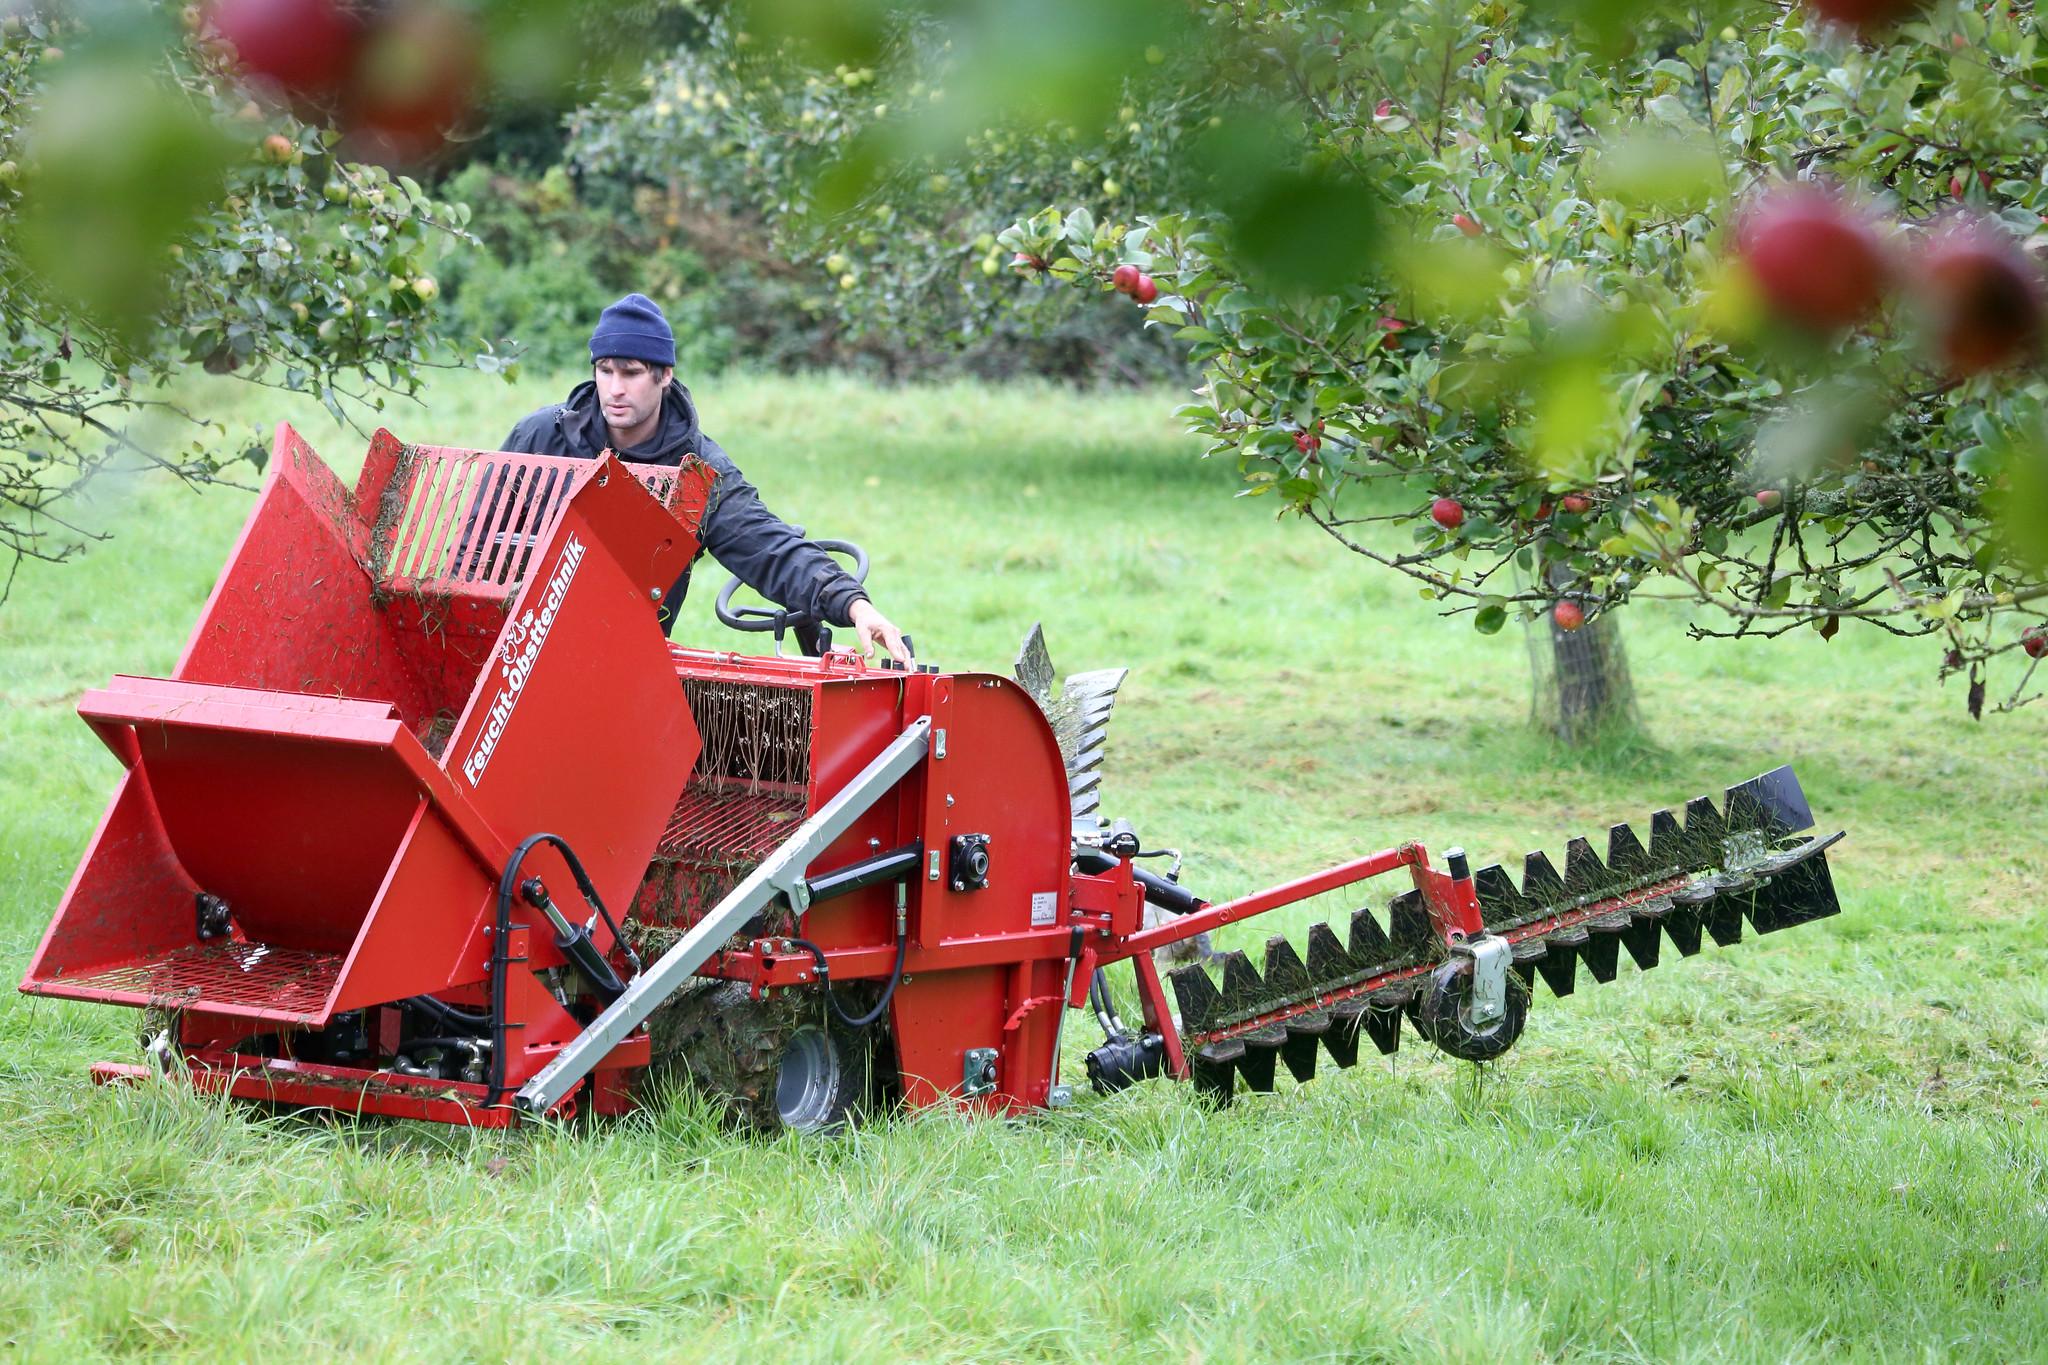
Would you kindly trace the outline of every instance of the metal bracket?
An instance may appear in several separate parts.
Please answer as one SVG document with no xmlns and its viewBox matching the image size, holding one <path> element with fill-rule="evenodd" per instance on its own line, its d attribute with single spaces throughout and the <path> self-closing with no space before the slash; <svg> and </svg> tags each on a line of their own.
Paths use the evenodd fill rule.
<svg viewBox="0 0 2048 1365">
<path fill-rule="evenodd" d="M 1760 830 L 1739 830 L 1731 832 L 1723 839 L 1721 864 L 1724 870 L 1732 872 L 1747 871 L 1762 862 L 1771 853 L 1770 842 L 1765 832 Z"/>
<path fill-rule="evenodd" d="M 1466 1011 L 1468 1023 L 1481 1028 L 1505 1018 L 1507 1007 L 1507 979 L 1512 957 L 1512 946 L 1505 937 L 1487 934 L 1455 945 L 1452 950 L 1455 954 L 1472 957 L 1473 965 L 1473 987 Z"/>
<path fill-rule="evenodd" d="M 806 914 L 811 904 L 812 894 L 807 875 L 808 867 L 801 865 L 785 865 L 772 882 L 774 889 L 786 899 L 792 911 L 799 916 Z"/>
<path fill-rule="evenodd" d="M 1047 1104 L 1049 1108 L 1062 1108 L 1071 1104 L 1071 1087 L 1058 1083 L 1064 1024 L 1072 994 L 1085 932 L 1083 926 L 1076 924 L 1070 932 L 1069 948 L 1063 988 L 1059 999 L 1056 1003 L 1056 1020 L 1052 1051 L 1051 1071 L 1048 1077 Z"/>
<path fill-rule="evenodd" d="M 780 893 L 809 901 L 805 879 L 809 861 L 828 847 L 926 755 L 931 727 L 930 717 L 919 717 L 810 817 L 638 978 L 517 1093 L 516 1106 L 527 1114 L 546 1114 L 696 972 L 721 944 Z"/>
<path fill-rule="evenodd" d="M 963 1076 L 961 1093 L 963 1098 L 972 1098 L 992 1093 L 997 1089 L 997 1050 L 993 1048 L 968 1048 L 963 1055 Z"/>
</svg>

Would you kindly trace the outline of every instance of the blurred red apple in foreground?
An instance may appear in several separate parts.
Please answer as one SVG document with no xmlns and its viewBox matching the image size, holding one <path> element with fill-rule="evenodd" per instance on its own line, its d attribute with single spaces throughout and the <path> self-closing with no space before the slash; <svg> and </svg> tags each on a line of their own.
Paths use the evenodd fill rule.
<svg viewBox="0 0 2048 1365">
<path fill-rule="evenodd" d="M 1920 0 L 1806 0 L 1807 8 L 1824 19 L 1866 33 L 1882 31 L 1920 7 Z"/>
<path fill-rule="evenodd" d="M 1943 361 L 1956 375 L 1967 376 L 2001 368 L 2027 357 L 2038 347 L 2047 310 L 2040 267 L 2006 231 L 1984 220 L 1958 219 L 1929 239 L 1916 262 L 1918 283 L 1928 310 L 1935 343 Z"/>
<path fill-rule="evenodd" d="M 205 12 L 205 23 L 233 48 L 242 74 L 291 98 L 324 102 L 333 98 L 349 79 L 361 45 L 364 29 L 356 10 L 339 0 L 216 0 Z"/>
<path fill-rule="evenodd" d="M 1743 212 L 1737 225 L 1736 249 L 1774 314 L 1814 331 L 1830 331 L 1854 324 L 1872 313 L 1880 300 L 1888 274 L 1884 246 L 1871 219 L 1842 195 L 1810 185 L 1782 185 L 1767 191 Z"/>
<path fill-rule="evenodd" d="M 345 101 L 343 125 L 368 154 L 384 160 L 414 161 L 438 149 L 451 131 L 469 115 L 481 76 L 481 38 L 474 20 L 464 11 L 440 0 L 419 0 L 394 7 L 380 20 L 362 54 Z"/>
</svg>

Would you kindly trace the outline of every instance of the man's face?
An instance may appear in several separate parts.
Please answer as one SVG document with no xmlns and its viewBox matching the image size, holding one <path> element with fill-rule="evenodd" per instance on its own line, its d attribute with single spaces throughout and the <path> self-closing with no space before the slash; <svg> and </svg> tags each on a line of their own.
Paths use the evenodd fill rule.
<svg viewBox="0 0 2048 1365">
<path fill-rule="evenodd" d="M 631 431 L 650 421 L 660 409 L 663 393 L 672 371 L 665 367 L 656 367 L 635 359 L 603 358 L 594 363 L 594 379 L 607 425 L 617 431 Z"/>
</svg>

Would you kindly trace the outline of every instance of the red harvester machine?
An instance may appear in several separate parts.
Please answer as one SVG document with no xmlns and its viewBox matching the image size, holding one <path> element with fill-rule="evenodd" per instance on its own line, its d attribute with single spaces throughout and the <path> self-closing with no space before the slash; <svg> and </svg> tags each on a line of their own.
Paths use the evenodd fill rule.
<svg viewBox="0 0 2048 1365">
<path fill-rule="evenodd" d="M 1647 842 L 1616 824 L 1603 856 L 1574 838 L 1562 872 L 1532 853 L 1519 879 L 1408 843 L 1232 901 L 1210 904 L 1154 870 L 1128 825 L 1101 819 L 1095 786 L 1119 670 L 1069 677 L 1060 696 L 1036 631 L 1010 677 L 869 666 L 856 656 L 755 657 L 669 645 L 653 608 L 695 555 L 709 472 L 411 446 L 379 432 L 353 492 L 282 426 L 263 493 L 171 679 L 117 676 L 78 707 L 126 771 L 21 985 L 27 993 L 144 1008 L 153 1060 L 202 1088 L 272 1102 L 492 1126 L 529 1116 L 628 1110 L 653 1076 L 681 1071 L 755 1127 L 826 1128 L 877 1102 L 1009 1113 L 1067 1102 L 1059 1058 L 1067 1010 L 1090 1006 L 1106 1037 L 1086 1060 L 1098 1090 L 1165 1073 L 1219 1096 L 1314 1074 L 1319 1050 L 1348 1067 L 1365 1040 L 1392 1053 L 1405 1015 L 1423 1038 L 1464 1059 L 1497 1057 L 1519 1037 L 1535 981 L 1569 994 L 1582 963 L 1598 982 L 1614 979 L 1622 951 L 1647 970 L 1667 939 L 1682 955 L 1837 912 L 1825 849 L 1789 768 L 1651 818 Z M 1242 953 L 1192 953 L 1208 931 L 1398 871 L 1408 880 L 1384 921 L 1368 908 L 1310 928 L 1303 951 L 1274 937 L 1259 968 Z M 1119 1019 L 1103 971 L 1131 963 L 1141 1018 Z M 134 1079 L 149 1066 L 107 1063 L 97 1079 Z"/>
</svg>

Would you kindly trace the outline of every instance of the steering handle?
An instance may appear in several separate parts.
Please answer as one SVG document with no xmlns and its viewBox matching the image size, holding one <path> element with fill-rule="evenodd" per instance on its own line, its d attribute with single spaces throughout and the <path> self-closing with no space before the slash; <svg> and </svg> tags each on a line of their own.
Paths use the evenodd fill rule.
<svg viewBox="0 0 2048 1365">
<path fill-rule="evenodd" d="M 779 607 L 734 607 L 731 600 L 743 583 L 737 575 L 730 575 L 720 590 L 714 606 L 715 615 L 722 624 L 737 631 L 781 634 L 787 630 L 810 629 L 824 624 L 809 614 Z M 834 539 L 821 539 L 809 542 L 827 553 L 848 556 L 854 561 L 850 573 L 857 583 L 864 583 L 870 569 L 870 560 L 864 549 L 852 542 Z M 792 527 L 800 537 L 804 534 L 804 527 Z"/>
</svg>

